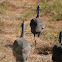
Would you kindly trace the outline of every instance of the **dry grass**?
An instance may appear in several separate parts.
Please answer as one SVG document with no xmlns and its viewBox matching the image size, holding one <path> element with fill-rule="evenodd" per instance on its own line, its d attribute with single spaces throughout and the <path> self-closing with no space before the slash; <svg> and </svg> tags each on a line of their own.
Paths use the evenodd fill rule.
<svg viewBox="0 0 62 62">
<path fill-rule="evenodd" d="M 41 0 L 41 1 L 39 0 L 39 1 L 43 3 L 40 3 L 39 2 L 37 3 L 37 1 L 36 0 L 34 0 L 35 1 L 35 5 L 34 3 L 33 0 L 31 0 L 31 3 L 30 0 L 25 1 L 25 0 L 22 1 L 22 0 L 17 0 L 16 2 L 15 0 L 9 0 L 9 1 L 6 0 L 6 1 L 4 0 L 4 2 L 2 2 L 0 4 L 1 7 L 0 7 L 0 15 L 1 17 L 0 17 L 0 62 L 16 62 L 16 60 L 15 57 L 13 56 L 13 52 L 12 52 L 12 45 L 15 39 L 19 38 L 20 35 L 21 29 L 20 25 L 21 25 L 23 19 L 25 21 L 25 36 L 27 40 L 29 40 L 30 43 L 31 43 L 31 46 L 32 48 L 31 49 L 29 60 L 25 62 L 52 62 L 52 48 L 55 44 L 58 43 L 58 37 L 59 37 L 59 33 L 62 28 L 62 19 L 61 19 L 61 16 L 59 18 L 60 18 L 59 21 L 53 21 L 53 19 L 52 18 L 54 17 L 51 11 L 53 10 L 54 8 L 52 9 L 52 7 L 50 9 L 49 8 L 51 5 L 54 2 L 56 3 L 56 1 L 52 1 L 52 0 Z M 45 28 L 44 31 L 42 35 L 40 35 L 40 37 L 38 38 L 38 37 L 36 37 L 37 43 L 36 47 L 34 46 L 34 37 L 33 37 L 33 34 L 31 33 L 29 24 L 30 24 L 30 20 L 35 17 L 36 17 L 36 8 L 38 3 L 40 4 L 41 7 L 41 11 L 40 11 L 41 14 L 40 14 L 41 17 L 40 18 L 42 18 L 45 21 Z M 53 12 L 55 14 L 55 17 L 59 15 L 57 11 L 56 14 L 55 14 L 55 12 L 54 12 L 55 10 Z M 57 4 L 60 4 L 59 7 L 62 7 L 59 1 L 59 3 L 57 2 Z M 58 20 L 57 18 L 58 18 L 58 17 L 57 18 L 54 18 L 54 20 Z M 48 7 L 45 5 L 48 4 Z M 62 13 L 59 14 L 61 15 Z M 45 8 L 45 6 L 47 7 Z M 57 13 L 58 15 L 56 15 Z M 51 4 L 48 3 L 51 3 Z M 47 2 L 47 1 L 49 1 Z M 4 10 L 2 11 L 2 10 Z M 28 2 L 29 2 L 29 3 Z M 55 6 L 56 7 L 56 6 Z M 51 14 L 52 14 L 52 15 Z"/>
</svg>

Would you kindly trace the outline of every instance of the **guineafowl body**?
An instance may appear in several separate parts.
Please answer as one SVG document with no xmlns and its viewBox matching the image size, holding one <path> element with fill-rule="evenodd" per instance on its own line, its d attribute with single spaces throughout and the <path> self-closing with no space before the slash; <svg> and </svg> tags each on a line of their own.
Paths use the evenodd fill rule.
<svg viewBox="0 0 62 62">
<path fill-rule="evenodd" d="M 36 40 L 35 36 L 37 33 L 39 38 L 40 33 L 42 33 L 44 29 L 45 25 L 44 21 L 39 17 L 39 12 L 38 14 L 39 10 L 38 9 L 37 16 L 37 17 L 32 19 L 30 22 L 31 31 L 34 35 L 35 41 L 35 46 L 36 44 Z"/>
<path fill-rule="evenodd" d="M 31 28 L 31 32 L 34 34 L 42 33 L 45 26 L 45 24 L 43 20 L 39 18 L 35 18 L 31 20 L 30 24 Z"/>
<path fill-rule="evenodd" d="M 13 53 L 16 58 L 16 62 L 17 61 L 23 62 L 29 58 L 29 54 L 31 47 L 31 46 L 28 40 L 27 41 L 23 35 L 24 33 L 22 31 L 21 37 L 15 40 L 13 44 L 13 50 L 14 52 Z"/>
<path fill-rule="evenodd" d="M 53 53 L 52 58 L 53 62 L 62 62 L 62 44 L 60 43 L 56 44 L 53 48 Z"/>
<path fill-rule="evenodd" d="M 14 41 L 14 45 L 13 43 L 15 53 L 17 53 L 15 54 L 21 56 L 19 57 L 18 57 L 20 61 L 24 61 L 28 59 L 29 58 L 29 54 L 31 47 L 29 42 L 23 37 L 20 38 Z M 20 58 L 21 57 L 23 58 Z"/>
<path fill-rule="evenodd" d="M 54 46 L 52 50 L 52 54 L 53 52 L 52 57 L 53 62 L 62 62 L 62 30 L 59 35 L 59 42 L 61 42 L 55 45 Z"/>
</svg>

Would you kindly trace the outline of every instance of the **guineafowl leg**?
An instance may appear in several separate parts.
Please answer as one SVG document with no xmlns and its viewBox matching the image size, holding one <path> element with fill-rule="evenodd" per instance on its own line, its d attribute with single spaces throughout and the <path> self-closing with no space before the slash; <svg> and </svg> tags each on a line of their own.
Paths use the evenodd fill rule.
<svg viewBox="0 0 62 62">
<path fill-rule="evenodd" d="M 38 38 L 40 35 L 40 33 L 38 33 Z"/>
<path fill-rule="evenodd" d="M 35 41 L 34 40 L 36 46 L 36 38 L 34 33 L 34 37 Z"/>
<path fill-rule="evenodd" d="M 30 59 L 29 58 L 29 51 L 26 56 L 26 60 Z"/>
</svg>

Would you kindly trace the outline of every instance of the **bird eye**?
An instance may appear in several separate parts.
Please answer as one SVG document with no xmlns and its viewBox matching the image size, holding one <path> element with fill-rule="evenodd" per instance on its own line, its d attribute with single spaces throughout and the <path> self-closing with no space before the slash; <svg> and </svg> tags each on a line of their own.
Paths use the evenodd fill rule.
<svg viewBox="0 0 62 62">
<path fill-rule="evenodd" d="M 43 27 L 42 29 L 44 29 Z"/>
</svg>

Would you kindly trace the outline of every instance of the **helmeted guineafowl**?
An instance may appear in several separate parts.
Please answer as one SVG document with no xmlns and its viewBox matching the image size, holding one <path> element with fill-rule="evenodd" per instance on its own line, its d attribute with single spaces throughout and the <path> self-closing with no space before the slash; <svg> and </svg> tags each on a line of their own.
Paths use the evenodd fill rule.
<svg viewBox="0 0 62 62">
<path fill-rule="evenodd" d="M 52 53 L 52 58 L 53 62 L 62 62 L 62 32 L 61 30 L 59 37 L 60 41 L 61 42 L 57 44 L 53 47 L 52 51 L 53 55 Z"/>
<path fill-rule="evenodd" d="M 35 44 L 36 46 L 36 41 L 35 34 L 38 34 L 38 38 L 41 32 L 42 33 L 45 26 L 45 24 L 43 20 L 39 18 L 39 11 L 40 9 L 38 9 L 39 8 L 40 8 L 39 5 L 38 5 L 37 9 L 37 13 L 37 17 L 32 19 L 30 23 L 31 31 L 34 35 L 35 40 Z"/>
<path fill-rule="evenodd" d="M 24 37 L 24 23 L 22 23 L 23 25 L 22 26 L 23 30 L 21 31 L 23 31 L 20 37 L 21 38 L 16 39 L 13 44 L 13 53 L 16 58 L 16 62 L 19 61 L 19 62 L 23 62 L 29 58 L 29 54 L 31 47 L 31 46 L 29 42 L 30 41 L 27 41 Z"/>
</svg>

